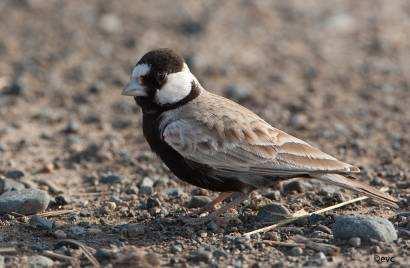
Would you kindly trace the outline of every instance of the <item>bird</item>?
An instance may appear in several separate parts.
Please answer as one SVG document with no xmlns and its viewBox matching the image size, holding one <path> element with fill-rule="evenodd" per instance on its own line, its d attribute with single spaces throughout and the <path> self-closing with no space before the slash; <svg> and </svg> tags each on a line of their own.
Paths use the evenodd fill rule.
<svg viewBox="0 0 410 268">
<path fill-rule="evenodd" d="M 272 126 L 255 113 L 235 102 L 206 90 L 190 70 L 183 57 L 177 52 L 168 48 L 159 48 L 148 52 L 140 58 L 132 70 L 130 81 L 122 91 L 122 95 L 134 97 L 136 104 L 140 106 L 142 111 L 142 124 L 143 134 L 151 149 L 179 179 L 195 186 L 213 191 L 220 192 L 219 196 L 209 203 L 204 210 L 209 212 L 207 219 L 216 218 L 238 205 L 248 197 L 251 192 L 261 188 L 272 187 L 283 181 L 295 178 L 313 178 L 360 193 L 395 208 L 397 199 L 360 181 L 354 175 L 360 172 L 359 168 L 341 161 L 302 140 Z M 217 204 L 229 198 L 232 201 L 216 210 Z"/>
</svg>

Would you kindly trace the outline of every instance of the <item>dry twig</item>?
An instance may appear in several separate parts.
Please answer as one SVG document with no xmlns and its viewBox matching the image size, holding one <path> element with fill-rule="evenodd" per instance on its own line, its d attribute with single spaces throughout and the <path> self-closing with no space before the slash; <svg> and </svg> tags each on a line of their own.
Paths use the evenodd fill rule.
<svg viewBox="0 0 410 268">
<path fill-rule="evenodd" d="M 74 245 L 81 249 L 86 258 L 92 263 L 93 267 L 101 267 L 98 261 L 93 255 L 90 251 L 96 251 L 92 248 L 91 248 L 80 242 L 72 239 L 63 239 L 65 240 L 61 240 L 60 243 L 65 243 Z"/>
<path fill-rule="evenodd" d="M 288 219 L 283 220 L 276 224 L 275 224 L 255 230 L 244 234 L 244 236 L 248 236 L 255 234 L 269 231 L 281 226 L 283 226 L 290 223 L 298 220 L 302 218 L 308 217 L 315 214 L 319 214 L 338 208 L 345 206 L 349 204 L 361 201 L 366 199 L 369 198 L 364 196 L 362 197 L 361 197 L 346 201 L 332 206 L 328 207 L 309 213 L 301 214 Z"/>
</svg>

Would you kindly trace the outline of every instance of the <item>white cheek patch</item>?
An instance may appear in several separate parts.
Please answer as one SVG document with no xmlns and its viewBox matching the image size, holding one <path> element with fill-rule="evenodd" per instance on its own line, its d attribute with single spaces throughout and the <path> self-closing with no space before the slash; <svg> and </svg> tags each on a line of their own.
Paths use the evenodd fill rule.
<svg viewBox="0 0 410 268">
<path fill-rule="evenodd" d="M 132 77 L 134 78 L 138 78 L 147 74 L 148 74 L 151 68 L 148 64 L 137 64 L 139 65 L 135 66 L 132 72 Z"/>
<path fill-rule="evenodd" d="M 160 90 L 157 91 L 156 96 L 156 100 L 158 104 L 171 104 L 176 103 L 181 100 L 188 96 L 191 91 L 192 81 L 196 81 L 196 79 L 190 71 L 187 65 L 185 63 L 182 71 L 176 73 L 172 73 L 167 76 L 167 80 Z"/>
</svg>

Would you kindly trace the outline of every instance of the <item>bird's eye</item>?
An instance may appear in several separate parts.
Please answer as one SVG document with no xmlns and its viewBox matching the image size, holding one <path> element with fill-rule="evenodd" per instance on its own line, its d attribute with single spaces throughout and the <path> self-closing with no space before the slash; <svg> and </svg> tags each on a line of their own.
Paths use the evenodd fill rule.
<svg viewBox="0 0 410 268">
<path fill-rule="evenodd" d="M 167 74 L 165 72 L 161 72 L 157 74 L 156 77 L 156 82 L 159 84 L 157 85 L 162 85 L 165 81 Z"/>
<path fill-rule="evenodd" d="M 139 78 L 139 82 L 142 86 L 144 84 L 145 78 L 144 76 L 140 76 Z"/>
</svg>

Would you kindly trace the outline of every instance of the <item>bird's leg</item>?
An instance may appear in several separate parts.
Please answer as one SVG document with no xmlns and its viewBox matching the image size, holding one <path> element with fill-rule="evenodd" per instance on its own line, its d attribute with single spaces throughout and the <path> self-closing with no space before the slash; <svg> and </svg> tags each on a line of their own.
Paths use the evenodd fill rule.
<svg viewBox="0 0 410 268">
<path fill-rule="evenodd" d="M 194 225 L 200 225 L 212 220 L 217 220 L 219 216 L 223 214 L 229 210 L 230 209 L 235 207 L 243 201 L 248 197 L 248 195 L 241 192 L 235 192 L 230 195 L 234 198 L 231 202 L 226 204 L 220 208 L 212 212 L 208 215 L 203 217 L 197 218 L 185 219 L 184 221 L 189 224 Z"/>
<path fill-rule="evenodd" d="M 226 199 L 230 197 L 235 193 L 231 192 L 222 192 L 224 193 L 220 193 L 216 198 L 206 205 L 199 210 L 199 214 L 201 214 L 205 212 L 211 212 L 215 210 L 215 206 L 220 203 L 224 201 Z"/>
</svg>

